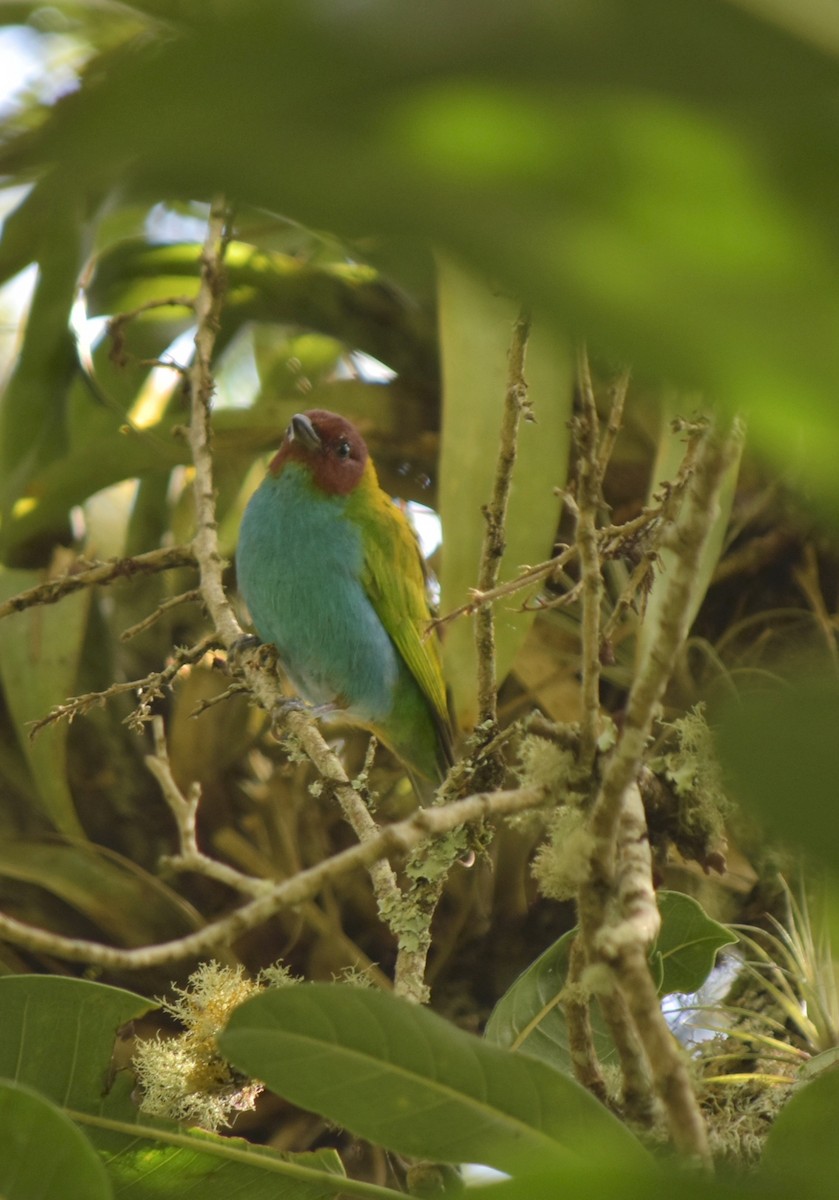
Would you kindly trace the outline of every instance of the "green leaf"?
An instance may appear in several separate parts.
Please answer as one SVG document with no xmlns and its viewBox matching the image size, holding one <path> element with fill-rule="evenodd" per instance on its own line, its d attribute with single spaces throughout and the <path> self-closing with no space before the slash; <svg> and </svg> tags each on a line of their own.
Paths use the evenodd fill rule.
<svg viewBox="0 0 839 1200">
<path fill-rule="evenodd" d="M 559 1000 L 566 981 L 570 949 L 577 930 L 571 930 L 551 946 L 520 975 L 497 1003 L 486 1025 L 485 1036 L 491 1043 L 528 1054 L 570 1075 L 572 1071 L 567 1025 Z M 594 1043 L 600 1061 L 606 1062 L 615 1056 L 614 1044 L 606 1030 L 598 1006 L 592 1005 L 591 1014 Z"/>
<path fill-rule="evenodd" d="M 598 1147 L 629 1156 L 643 1154 L 632 1135 L 576 1083 L 527 1056 L 508 1053 L 460 1030 L 432 1012 L 389 995 L 348 986 L 315 984 L 263 993 L 237 1008 L 219 1042 L 222 1052 L 238 1067 L 259 1077 L 282 1096 L 396 1152 L 447 1162 L 476 1161 L 512 1171 L 534 1154 L 556 1163 Z"/>
<path fill-rule="evenodd" d="M 680 893 L 662 890 L 656 894 L 661 918 L 661 928 L 653 951 L 662 964 L 662 977 L 659 989 L 659 995 L 695 992 L 701 987 L 714 965 L 717 953 L 723 947 L 734 943 L 738 940 L 729 928 L 711 919 L 697 901 L 691 897 Z"/>
<path fill-rule="evenodd" d="M 29 726 L 71 695 L 77 674 L 91 598 L 90 589 L 83 589 L 63 599 L 60 605 L 32 607 L 11 615 L 0 623 L 0 679 L 19 742 L 37 785 L 44 810 L 59 831 L 78 837 L 84 837 L 68 782 L 66 765 L 68 730 L 67 722 L 59 722 L 46 729 L 34 740 L 29 738 Z M 0 600 L 43 582 L 43 573 L 0 569 Z"/>
<path fill-rule="evenodd" d="M 56 1104 L 85 1112 L 103 1112 L 120 1117 L 133 1114 L 133 1106 L 123 1099 L 110 1099 L 104 1088 L 119 1028 L 157 1006 L 152 1002 L 124 990 L 73 978 L 28 975 L 0 977 L 0 1008 L 4 1015 L 0 1028 L 0 1074 L 37 1089 Z"/>
<path fill-rule="evenodd" d="M 6 1200 L 52 1200 L 60 1196 L 62 1200 L 107 1200 L 114 1195 L 105 1170 L 95 1150 L 74 1124 L 60 1109 L 33 1090 L 15 1082 L 0 1078 L 0 1128 L 2 1132 L 2 1152 L 0 1156 L 0 1194 Z"/>
<path fill-rule="evenodd" d="M 839 1148 L 836 1137 L 836 1113 L 839 1108 L 839 1072 L 832 1070 L 802 1086 L 787 1103 L 776 1118 L 767 1138 L 758 1174 L 758 1183 L 770 1180 L 776 1185 L 787 1189 L 786 1194 L 807 1197 L 823 1197 L 828 1200 L 836 1196 L 836 1184 L 839 1177 Z"/>
<path fill-rule="evenodd" d="M 152 1002 L 120 989 L 77 979 L 30 975 L 0 977 L 0 1074 L 37 1089 L 47 1098 L 78 1118 L 93 1144 L 106 1152 L 106 1165 L 117 1194 L 148 1195 L 175 1200 L 193 1196 L 202 1200 L 226 1200 L 240 1188 L 254 1200 L 275 1200 L 278 1174 L 292 1200 L 319 1200 L 342 1192 L 342 1186 L 331 1182 L 329 1175 L 344 1179 L 341 1163 L 334 1151 L 286 1156 L 230 1138 L 177 1132 L 168 1123 L 138 1123 L 137 1108 L 129 1093 L 133 1084 L 123 1073 L 112 1080 L 115 1038 L 121 1027 L 157 1006 Z M 48 1145 L 41 1150 L 45 1168 L 52 1158 Z"/>
<path fill-rule="evenodd" d="M 814 676 L 803 677 L 790 684 L 744 695 L 740 701 L 722 706 L 714 713 L 715 734 L 726 783 L 734 798 L 748 806 L 770 832 L 835 867 L 839 842 L 839 824 L 835 784 L 839 776 L 839 685 L 835 678 Z"/>
<path fill-rule="evenodd" d="M 442 452 L 440 463 L 439 508 L 444 530 L 443 564 L 441 573 L 442 613 L 460 606 L 469 599 L 469 589 L 476 587 L 486 523 L 482 509 L 491 499 L 507 385 L 507 357 L 519 305 L 442 256 L 439 261 L 440 332 L 444 391 Z M 506 551 L 499 582 L 514 577 L 520 568 L 546 559 L 551 554 L 560 507 L 553 490 L 565 484 L 573 393 L 573 378 L 566 344 L 537 323 L 532 332 L 527 351 L 525 376 L 536 422 L 521 422 L 505 535 Z M 472 619 L 462 617 L 446 630 L 444 645 L 447 677 L 461 724 L 468 728 L 478 718 L 475 685 L 477 657 Z M 527 593 L 495 605 L 495 633 L 498 683 L 502 682 L 535 617 L 535 611 L 517 612 Z"/>
</svg>

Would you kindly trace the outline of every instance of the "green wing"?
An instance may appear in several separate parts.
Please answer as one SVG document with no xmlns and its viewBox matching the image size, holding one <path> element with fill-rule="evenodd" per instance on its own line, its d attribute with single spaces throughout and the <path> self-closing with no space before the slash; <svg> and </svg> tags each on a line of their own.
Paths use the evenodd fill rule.
<svg viewBox="0 0 839 1200">
<path fill-rule="evenodd" d="M 377 487 L 375 496 L 365 495 L 365 520 L 359 511 L 356 517 L 363 530 L 365 557 L 363 583 L 376 612 L 427 700 L 445 739 L 450 739 L 450 727 L 439 642 L 435 633 L 429 629 L 431 617 L 427 596 L 424 563 L 414 530 L 401 510 Z"/>
</svg>

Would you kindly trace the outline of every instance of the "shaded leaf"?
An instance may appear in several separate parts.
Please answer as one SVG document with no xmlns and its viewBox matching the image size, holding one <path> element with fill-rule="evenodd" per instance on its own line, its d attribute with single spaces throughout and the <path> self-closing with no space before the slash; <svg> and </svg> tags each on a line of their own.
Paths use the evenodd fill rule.
<svg viewBox="0 0 839 1200">
<path fill-rule="evenodd" d="M 486 1025 L 485 1036 L 491 1042 L 532 1055 L 569 1074 L 572 1070 L 565 1016 L 559 1001 L 566 982 L 570 949 L 577 930 L 571 930 L 552 945 L 518 977 L 496 1005 Z M 726 927 L 710 919 L 698 903 L 689 896 L 662 890 L 656 894 L 662 922 L 659 935 L 650 953 L 650 963 L 660 994 L 696 991 L 711 971 L 718 949 L 737 940 Z M 590 1006 L 594 1045 L 600 1061 L 607 1062 L 615 1055 L 614 1045 L 595 1003 Z"/>
<path fill-rule="evenodd" d="M 555 1162 L 600 1146 L 630 1157 L 642 1152 L 632 1135 L 576 1083 L 527 1056 L 510 1054 L 461 1031 L 432 1012 L 389 995 L 347 986 L 313 984 L 263 993 L 236 1009 L 219 1041 L 223 1052 L 236 1066 L 259 1077 L 281 1095 L 348 1128 L 352 1132 L 398 1152 L 448 1162 L 475 1161 L 512 1170 L 534 1154 Z"/>
<path fill-rule="evenodd" d="M 0 1125 L 3 1149 L 0 1155 L 0 1192 L 5 1200 L 52 1200 L 59 1195 L 64 1200 L 107 1200 L 114 1195 L 105 1170 L 95 1150 L 75 1125 L 60 1109 L 33 1090 L 18 1083 L 0 1078 Z"/>
<path fill-rule="evenodd" d="M 149 944 L 193 931 L 203 925 L 203 920 L 192 906 L 164 883 L 116 853 L 85 842 L 73 843 L 16 840 L 0 844 L 0 876 L 36 884 L 57 896 L 80 912 L 118 945 L 131 946 Z"/>
<path fill-rule="evenodd" d="M 66 721 L 53 725 L 34 740 L 29 738 L 29 726 L 72 693 L 78 669 L 91 598 L 89 588 L 67 596 L 60 605 L 32 607 L 11 615 L 0 623 L 0 679 L 21 747 L 35 779 L 44 810 L 59 831 L 78 837 L 84 836 L 67 780 L 66 760 L 68 729 Z M 6 599 L 43 581 L 43 573 L 17 570 L 0 570 L 0 599 Z"/>
<path fill-rule="evenodd" d="M 832 1198 L 836 1192 L 836 1181 L 839 1174 L 839 1152 L 835 1130 L 835 1116 L 839 1102 L 839 1072 L 833 1069 L 798 1089 L 778 1115 L 767 1138 L 758 1174 L 758 1183 L 770 1181 L 787 1190 L 786 1194 Z"/>
<path fill-rule="evenodd" d="M 839 777 L 839 686 L 835 678 L 802 677 L 790 685 L 743 696 L 739 702 L 727 704 L 714 714 L 716 739 L 727 785 L 736 799 L 749 806 L 771 832 L 836 867 L 839 826 L 837 822 L 837 781 Z"/>
</svg>

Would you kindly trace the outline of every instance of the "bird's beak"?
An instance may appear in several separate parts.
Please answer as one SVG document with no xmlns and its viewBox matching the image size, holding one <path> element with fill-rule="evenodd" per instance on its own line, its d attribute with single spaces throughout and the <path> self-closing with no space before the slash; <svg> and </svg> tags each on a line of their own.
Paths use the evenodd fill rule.
<svg viewBox="0 0 839 1200">
<path fill-rule="evenodd" d="M 291 420 L 289 430 L 291 439 L 298 441 L 307 449 L 311 451 L 318 451 L 322 449 L 322 442 L 310 419 L 304 414 L 295 414 Z"/>
</svg>

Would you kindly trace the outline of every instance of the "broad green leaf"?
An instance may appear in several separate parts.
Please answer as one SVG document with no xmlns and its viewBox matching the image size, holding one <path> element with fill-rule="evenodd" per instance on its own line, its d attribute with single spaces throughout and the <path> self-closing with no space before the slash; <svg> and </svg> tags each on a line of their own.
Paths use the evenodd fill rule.
<svg viewBox="0 0 839 1200">
<path fill-rule="evenodd" d="M 0 622 L 0 679 L 19 742 L 37 785 L 43 809 L 59 831 L 73 836 L 84 837 L 67 780 L 66 758 L 68 727 L 66 722 L 55 723 L 34 740 L 29 738 L 29 726 L 72 694 L 82 649 L 91 596 L 90 590 L 81 590 L 64 598 L 60 604 L 32 607 L 11 615 Z M 4 600 L 43 581 L 43 573 L 0 569 L 0 599 Z"/>
<path fill-rule="evenodd" d="M 701 987 L 713 967 L 717 953 L 722 947 L 735 943 L 737 939 L 727 927 L 711 919 L 697 901 L 688 895 L 670 891 L 660 891 L 657 896 L 661 919 L 661 928 L 651 955 L 661 967 L 660 994 L 695 992 Z"/>
<path fill-rule="evenodd" d="M 118 179 L 123 194 L 205 198 L 217 191 L 348 238 L 373 229 L 434 243 L 511 294 L 525 296 L 540 315 L 645 372 L 668 376 L 748 412 L 755 441 L 786 467 L 796 446 L 804 447 L 812 487 L 836 499 L 834 382 L 839 372 L 837 269 L 839 265 L 839 219 L 825 183 L 836 174 L 837 119 L 833 105 L 839 65 L 827 46 L 806 42 L 749 6 L 706 0 L 683 0 L 678 23 L 659 0 L 636 0 L 630 24 L 621 0 L 598 0 L 594 12 L 524 0 L 516 8 L 486 0 L 479 25 L 465 30 L 457 6 L 431 3 L 406 9 L 375 0 L 352 13 L 300 3 L 250 0 L 234 6 L 178 8 L 180 23 L 105 57 L 35 131 L 5 149 L 6 172 L 52 171 L 57 195 L 104 195 Z M 271 154 L 253 154 L 253 145 L 273 147 Z"/>
<path fill-rule="evenodd" d="M 576 1200 L 672 1200 L 675 1196 L 682 1200 L 789 1200 L 790 1194 L 805 1195 L 797 1186 L 792 1194 L 769 1179 L 761 1179 L 759 1185 L 751 1176 L 704 1173 L 691 1164 L 681 1169 L 678 1163 L 639 1165 L 615 1159 L 610 1161 L 590 1160 L 582 1164 L 574 1162 L 552 1169 L 536 1160 L 519 1178 L 480 1187 L 480 1200 L 557 1200 L 568 1196 Z"/>
<path fill-rule="evenodd" d="M 839 1072 L 832 1070 L 799 1088 L 777 1116 L 769 1133 L 758 1173 L 758 1183 L 770 1181 L 787 1190 L 787 1195 L 832 1198 L 836 1193 L 836 1182 L 839 1177 L 839 1148 L 836 1137 L 835 1115 L 839 1106 Z"/>
<path fill-rule="evenodd" d="M 448 1162 L 475 1161 L 513 1171 L 534 1154 L 561 1163 L 569 1155 L 584 1154 L 597 1147 L 630 1157 L 643 1154 L 631 1134 L 577 1084 L 528 1056 L 511 1054 L 467 1034 L 431 1012 L 390 995 L 347 986 L 314 984 L 262 993 L 237 1009 L 220 1038 L 221 1051 L 238 1067 L 262 1079 L 279 1094 L 342 1125 L 354 1133 L 401 1153 Z"/>
<path fill-rule="evenodd" d="M 35 1091 L 16 1082 L 0 1078 L 0 1124 L 2 1147 L 0 1154 L 0 1194 L 6 1200 L 63 1200 L 107 1200 L 114 1195 L 105 1170 L 94 1148 L 67 1116 L 57 1107 Z"/>
<path fill-rule="evenodd" d="M 4 1015 L 0 1028 L 0 1075 L 37 1089 L 56 1104 L 89 1113 L 103 1112 L 126 1120 L 133 1115 L 133 1107 L 125 1097 L 111 1099 L 107 1091 L 107 1076 L 118 1031 L 123 1025 L 156 1007 L 155 1003 L 121 989 L 73 978 L 28 975 L 0 977 L 0 1007 Z"/>
<path fill-rule="evenodd" d="M 482 510 L 491 500 L 508 378 L 507 357 L 519 305 L 441 255 L 439 262 L 440 333 L 444 392 L 439 507 L 443 526 L 442 613 L 460 606 L 469 599 L 469 589 L 476 587 L 486 523 Z M 535 422 L 521 422 L 505 535 L 506 549 L 499 582 L 512 578 L 522 566 L 540 562 L 551 555 L 560 508 L 553 489 L 565 485 L 573 383 L 567 348 L 562 340 L 537 324 L 528 344 L 525 374 Z M 446 628 L 444 643 L 447 677 L 460 721 L 465 726 L 473 725 L 478 713 L 475 686 L 477 656 L 472 619 L 465 616 Z M 498 684 L 503 680 L 534 619 L 534 611 L 517 612 L 528 592 L 494 606 Z"/>
<path fill-rule="evenodd" d="M 805 850 L 834 868 L 839 864 L 839 826 L 837 800 L 839 793 L 839 685 L 835 679 L 815 675 L 742 697 L 714 713 L 714 725 L 721 762 L 732 797 L 748 806 L 770 832 Z"/>
<path fill-rule="evenodd" d="M 139 1135 L 126 1140 L 124 1148 L 108 1157 L 107 1167 L 116 1197 L 150 1196 L 157 1200 L 230 1200 L 230 1196 L 245 1195 L 251 1200 L 323 1200 L 346 1195 L 346 1176 L 338 1153 L 331 1149 L 299 1154 L 280 1154 L 238 1138 L 225 1137 L 193 1131 L 189 1136 L 180 1135 L 177 1145 L 166 1144 L 165 1136 L 140 1128 Z"/>
<path fill-rule="evenodd" d="M 528 1054 L 570 1075 L 572 1067 L 565 1016 L 559 1002 L 566 980 L 570 949 L 577 930 L 572 930 L 555 942 L 520 975 L 497 1003 L 486 1025 L 485 1038 L 492 1043 Z M 594 1043 L 600 1061 L 606 1062 L 615 1056 L 615 1048 L 596 1005 L 591 1005 L 591 1015 Z"/>
<path fill-rule="evenodd" d="M 147 1195 L 174 1200 L 194 1196 L 206 1200 L 227 1200 L 235 1189 L 245 1190 L 253 1200 L 272 1200 L 277 1195 L 278 1175 L 292 1200 L 322 1200 L 341 1191 L 327 1176 L 342 1176 L 341 1162 L 332 1151 L 286 1156 L 236 1140 L 209 1134 L 182 1134 L 170 1124 L 140 1121 L 124 1071 L 112 1080 L 115 1039 L 120 1028 L 157 1005 L 125 990 L 72 978 L 40 976 L 0 976 L 0 1075 L 37 1089 L 55 1104 L 78 1116 L 84 1132 L 106 1155 L 106 1166 L 117 1195 Z M 46 1163 L 51 1158 L 47 1146 L 42 1151 Z"/>
</svg>

